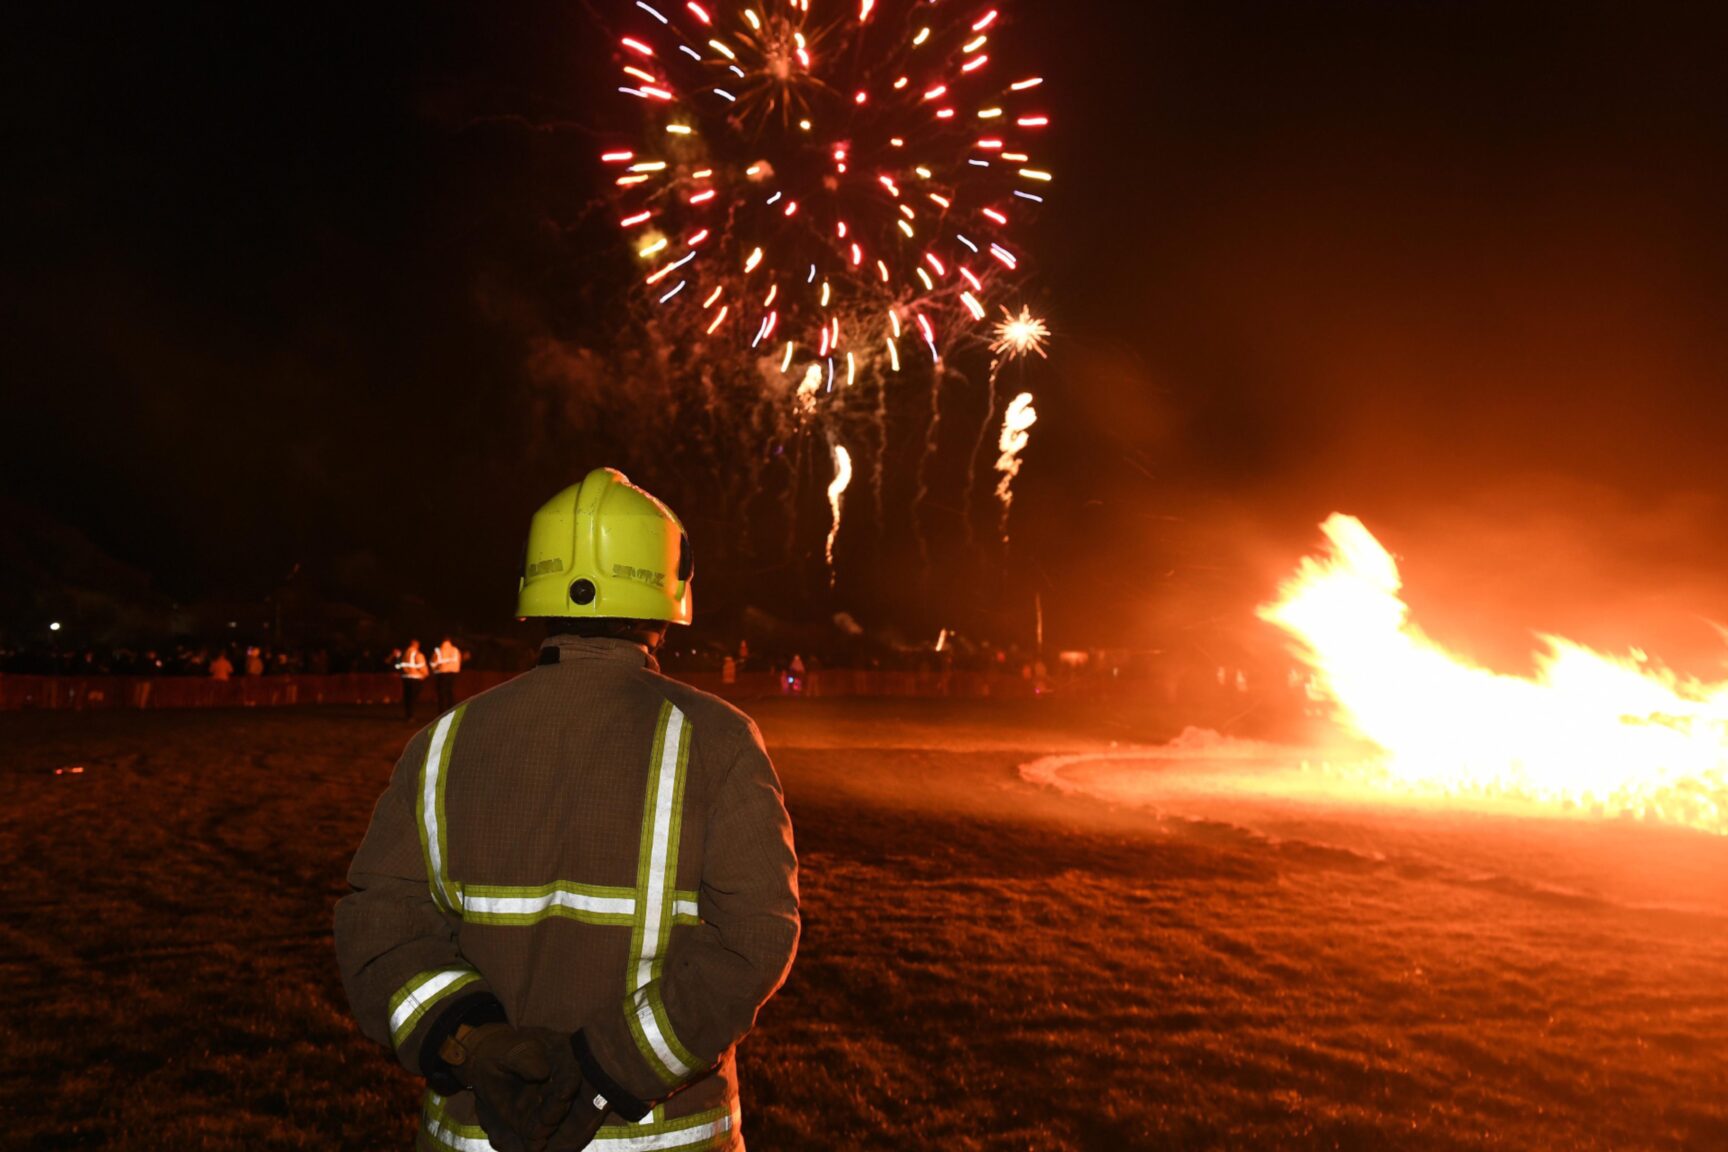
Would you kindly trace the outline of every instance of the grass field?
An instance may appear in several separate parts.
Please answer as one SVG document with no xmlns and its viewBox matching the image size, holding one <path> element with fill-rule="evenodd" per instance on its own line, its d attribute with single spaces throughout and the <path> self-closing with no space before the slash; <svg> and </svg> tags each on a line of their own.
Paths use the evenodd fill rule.
<svg viewBox="0 0 1728 1152">
<path fill-rule="evenodd" d="M 756 711 L 786 783 L 803 869 L 805 936 L 794 973 L 740 1053 L 751 1152 L 829 1149 L 1728 1149 L 1728 840 L 1635 825 L 1268 799 L 1239 772 L 1147 759 L 1078 764 L 1050 788 L 1019 771 L 1041 755 L 1172 734 L 1156 720 L 1008 706 L 774 700 Z M 334 966 L 328 927 L 345 868 L 408 729 L 381 709 L 294 713 L 0 714 L 0 909 L 0 1114 L 5 1148 L 240 1149 L 408 1148 L 417 1084 L 352 1029 Z"/>
</svg>

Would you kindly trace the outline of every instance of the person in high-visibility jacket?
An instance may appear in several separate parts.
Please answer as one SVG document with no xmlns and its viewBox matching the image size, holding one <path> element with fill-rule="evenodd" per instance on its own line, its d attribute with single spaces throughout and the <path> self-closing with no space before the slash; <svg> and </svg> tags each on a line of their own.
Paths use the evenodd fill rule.
<svg viewBox="0 0 1728 1152">
<path fill-rule="evenodd" d="M 418 639 L 410 639 L 407 648 L 395 663 L 401 681 L 404 718 L 412 719 L 418 694 L 429 673 L 426 657 L 420 650 Z"/>
<path fill-rule="evenodd" d="M 457 674 L 460 670 L 462 658 L 460 650 L 452 641 L 449 636 L 445 636 L 433 652 L 430 663 L 437 707 L 440 713 L 447 711 L 454 706 L 454 688 Z"/>
<path fill-rule="evenodd" d="M 669 624 L 690 622 L 692 565 L 688 540 L 672 511 L 613 471 L 602 468 L 551 499 L 532 518 L 517 615 L 550 620 L 535 669 L 463 703 L 409 741 L 348 874 L 354 891 L 336 906 L 335 943 L 345 988 L 361 1029 L 427 1081 L 417 1147 L 432 1152 L 601 1149 L 743 1152 L 734 1049 L 788 973 L 800 931 L 796 860 L 779 782 L 755 725 L 732 705 L 659 674 L 654 656 Z"/>
</svg>

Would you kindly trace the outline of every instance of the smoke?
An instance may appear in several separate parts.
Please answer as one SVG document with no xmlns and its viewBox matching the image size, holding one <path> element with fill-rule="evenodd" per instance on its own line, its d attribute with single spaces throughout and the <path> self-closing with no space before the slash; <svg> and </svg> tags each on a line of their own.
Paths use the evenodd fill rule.
<svg viewBox="0 0 1728 1152">
<path fill-rule="evenodd" d="M 1631 495 L 1609 484 L 1550 476 L 1495 480 L 1448 502 L 1411 507 L 1387 517 L 1391 548 L 1405 553 L 1406 600 L 1434 637 L 1456 637 L 1456 648 L 1497 666 L 1528 673 L 1534 633 L 1561 635 L 1603 651 L 1623 653 L 1636 649 L 1690 674 L 1720 678 L 1728 667 L 1728 649 L 1712 622 L 1728 620 L 1728 573 L 1722 568 L 1722 500 L 1714 495 L 1680 493 L 1654 498 Z"/>
<path fill-rule="evenodd" d="M 919 513 L 924 504 L 929 491 L 928 471 L 938 446 L 942 413 L 941 406 L 942 385 L 948 372 L 939 359 L 932 370 L 934 378 L 929 390 L 929 411 L 922 449 L 919 455 L 914 480 L 915 488 L 912 503 L 912 521 L 922 568 L 927 573 L 930 565 L 929 540 Z"/>
</svg>

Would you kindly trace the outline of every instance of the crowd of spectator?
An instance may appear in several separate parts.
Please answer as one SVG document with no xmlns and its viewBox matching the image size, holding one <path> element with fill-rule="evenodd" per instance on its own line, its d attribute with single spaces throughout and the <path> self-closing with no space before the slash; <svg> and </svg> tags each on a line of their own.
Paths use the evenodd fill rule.
<svg viewBox="0 0 1728 1152">
<path fill-rule="evenodd" d="M 249 676 L 399 672 L 405 645 L 362 647 L 252 643 L 208 643 L 184 639 L 155 645 L 51 646 L 16 646 L 0 643 L 0 674 L 91 676 L 186 676 L 228 679 Z M 1044 678 L 1043 661 L 1017 648 L 1006 650 L 981 647 L 819 653 L 814 650 L 754 653 L 747 643 L 683 645 L 673 642 L 659 652 L 660 665 L 673 673 L 719 673 L 728 683 L 742 673 L 770 672 L 790 691 L 797 692 L 808 675 L 826 668 L 940 673 L 1017 671 Z M 477 666 L 503 669 L 532 666 L 534 645 L 525 641 L 518 650 L 493 650 Z M 422 643 L 428 650 L 437 637 Z"/>
<path fill-rule="evenodd" d="M 779 692 L 798 696 L 821 673 L 855 672 L 915 675 L 921 687 L 939 695 L 963 689 L 962 682 L 982 678 L 1023 680 L 1034 693 L 1083 689 L 1120 680 L 1151 681 L 1159 694 L 1172 699 L 1206 695 L 1236 698 L 1251 692 L 1244 670 L 1161 654 L 1111 660 L 1099 654 L 1064 652 L 1054 659 L 1019 645 L 998 646 L 961 640 L 919 647 L 865 648 L 861 646 L 753 648 L 745 641 L 680 643 L 677 636 L 658 654 L 662 669 L 675 676 L 712 674 L 722 687 L 749 682 L 765 673 Z M 221 643 L 182 638 L 155 645 L 17 645 L 0 641 L 0 674 L 26 675 L 158 677 L 204 677 L 220 681 L 255 677 L 346 674 L 404 674 L 405 638 L 400 645 L 278 644 L 266 641 Z M 463 641 L 461 667 L 488 671 L 517 672 L 533 666 L 537 645 L 532 637 L 494 639 L 479 643 L 479 659 Z M 1254 673 L 1256 691 L 1295 674 L 1281 666 Z M 428 654 L 442 632 L 421 639 Z"/>
<path fill-rule="evenodd" d="M 769 693 L 791 697 L 873 695 L 1037 698 L 1049 695 L 1100 698 L 1126 693 L 1146 703 L 1180 710 L 1197 722 L 1234 723 L 1252 714 L 1256 723 L 1301 722 L 1319 709 L 1312 678 L 1288 659 L 1223 663 L 1204 651 L 1058 651 L 1049 658 L 1030 647 L 989 645 L 948 637 L 923 647 L 783 644 L 676 636 L 658 655 L 662 670 L 708 690 L 754 698 Z M 399 698 L 408 718 L 423 687 L 433 689 L 441 711 L 459 696 L 535 666 L 538 640 L 529 633 L 480 639 L 450 646 L 460 660 L 449 660 L 431 641 L 411 651 L 409 635 L 399 646 L 341 644 L 208 643 L 186 638 L 158 645 L 12 645 L 0 638 L 0 701 L 3 707 L 85 707 L 105 698 L 131 707 L 215 704 L 372 703 Z M 458 682 L 455 670 L 479 673 Z M 443 633 L 420 633 L 435 643 Z"/>
<path fill-rule="evenodd" d="M 354 649 L 260 643 L 213 644 L 174 642 L 152 647 L 120 645 L 96 647 L 0 647 L 0 673 L 24 675 L 147 676 L 206 676 L 218 679 L 273 675 L 395 672 L 400 651 L 386 648 Z"/>
</svg>

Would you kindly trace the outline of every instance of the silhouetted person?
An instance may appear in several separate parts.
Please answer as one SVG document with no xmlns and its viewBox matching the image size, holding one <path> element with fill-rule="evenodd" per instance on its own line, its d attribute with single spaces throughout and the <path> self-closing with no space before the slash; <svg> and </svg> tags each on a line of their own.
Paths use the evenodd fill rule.
<svg viewBox="0 0 1728 1152">
<path fill-rule="evenodd" d="M 460 670 L 462 658 L 461 652 L 448 635 L 433 651 L 431 662 L 432 676 L 438 712 L 443 713 L 454 707 L 454 691 L 457 674 Z"/>
<path fill-rule="evenodd" d="M 426 656 L 421 652 L 418 639 L 411 639 L 396 666 L 401 678 L 404 713 L 405 718 L 412 719 L 416 700 L 422 685 L 429 674 Z"/>
</svg>

